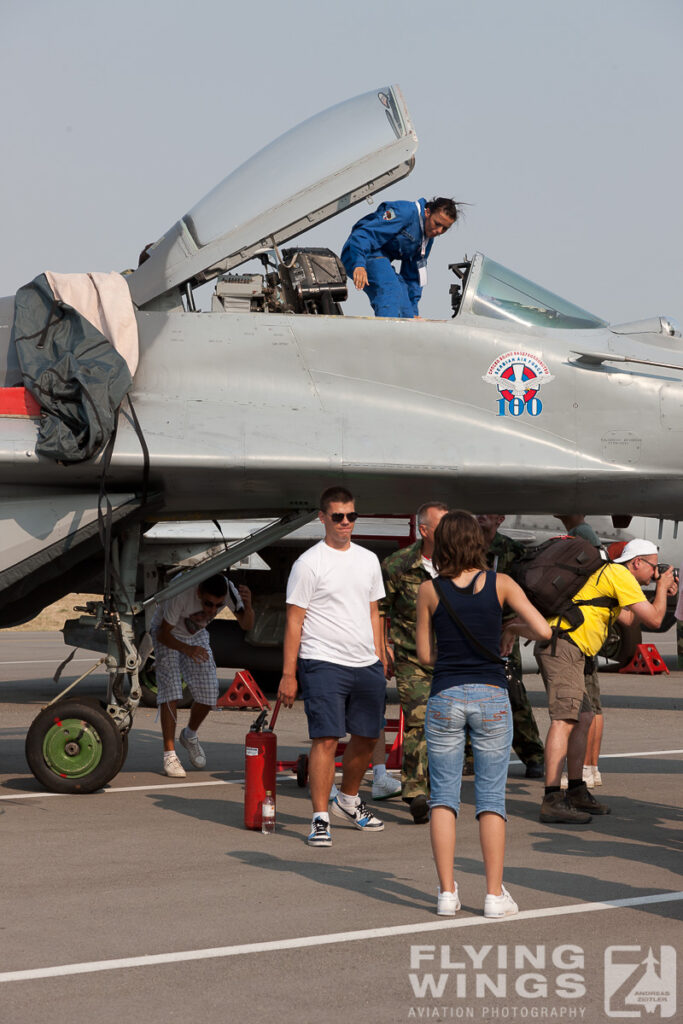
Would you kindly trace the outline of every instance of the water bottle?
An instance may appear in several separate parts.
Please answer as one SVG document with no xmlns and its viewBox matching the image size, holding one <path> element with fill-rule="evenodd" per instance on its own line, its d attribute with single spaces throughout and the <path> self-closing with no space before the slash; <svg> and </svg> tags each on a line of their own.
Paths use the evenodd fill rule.
<svg viewBox="0 0 683 1024">
<path fill-rule="evenodd" d="M 267 791 L 265 798 L 262 803 L 262 825 L 261 830 L 264 835 L 272 835 L 275 831 L 275 803 L 273 795 L 271 791 Z"/>
</svg>

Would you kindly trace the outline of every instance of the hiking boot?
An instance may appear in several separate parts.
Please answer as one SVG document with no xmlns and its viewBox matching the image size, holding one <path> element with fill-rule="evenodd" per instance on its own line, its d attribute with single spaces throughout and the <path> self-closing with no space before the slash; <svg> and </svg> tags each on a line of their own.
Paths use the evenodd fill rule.
<svg viewBox="0 0 683 1024">
<path fill-rule="evenodd" d="M 372 800 L 382 800 L 391 798 L 400 795 L 402 790 L 401 782 L 385 771 L 377 780 L 373 781 L 372 788 Z"/>
<path fill-rule="evenodd" d="M 186 773 L 176 753 L 173 750 L 168 756 L 164 756 L 163 766 L 165 775 L 174 778 L 182 778 L 186 777 Z"/>
<path fill-rule="evenodd" d="M 437 906 L 437 915 L 442 916 L 454 916 L 461 908 L 461 903 L 459 898 L 457 882 L 454 885 L 454 891 L 450 892 L 442 892 L 438 887 Z"/>
<path fill-rule="evenodd" d="M 384 829 L 384 823 L 372 814 L 361 799 L 350 811 L 341 804 L 337 795 L 332 801 L 330 805 L 331 812 L 339 817 L 347 820 L 360 830 L 368 832 L 378 832 Z"/>
<path fill-rule="evenodd" d="M 188 737 L 186 727 L 179 733 L 179 742 L 187 749 L 192 766 L 198 769 L 202 769 L 206 767 L 206 757 L 197 737 Z"/>
<path fill-rule="evenodd" d="M 418 794 L 409 801 L 409 808 L 415 824 L 422 824 L 429 822 L 429 808 L 427 798 L 425 794 Z"/>
<path fill-rule="evenodd" d="M 566 823 L 573 824 L 586 823 L 591 820 L 591 814 L 582 812 L 570 804 L 565 793 L 556 791 L 545 795 L 540 809 L 539 820 L 545 823 Z"/>
<path fill-rule="evenodd" d="M 498 919 L 517 914 L 519 909 L 517 905 L 503 885 L 501 887 L 501 895 L 487 894 L 485 900 L 484 914 L 485 918 L 494 919 Z"/>
<path fill-rule="evenodd" d="M 314 816 L 312 820 L 311 831 L 307 839 L 307 844 L 311 846 L 322 847 L 328 847 L 332 845 L 332 841 L 329 824 L 323 818 Z"/>
<path fill-rule="evenodd" d="M 582 782 L 582 785 L 566 792 L 567 802 L 573 807 L 580 811 L 585 811 L 592 815 L 605 815 L 611 813 L 611 808 L 604 804 L 598 802 L 588 790 L 586 784 Z"/>
<path fill-rule="evenodd" d="M 541 762 L 530 761 L 526 765 L 525 777 L 532 779 L 539 779 L 544 777 L 544 764 Z"/>
</svg>

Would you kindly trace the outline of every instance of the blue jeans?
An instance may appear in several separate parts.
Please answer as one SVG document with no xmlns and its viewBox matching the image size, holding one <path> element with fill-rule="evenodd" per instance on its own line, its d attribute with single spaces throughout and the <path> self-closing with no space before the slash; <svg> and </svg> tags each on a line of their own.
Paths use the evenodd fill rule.
<svg viewBox="0 0 683 1024">
<path fill-rule="evenodd" d="M 482 812 L 495 812 L 505 820 L 505 791 L 510 750 L 513 732 L 512 715 L 507 691 L 499 686 L 473 683 L 454 686 L 428 699 L 425 726 L 428 753 L 431 794 L 430 807 L 441 806 L 451 807 L 457 816 L 460 804 L 460 794 L 466 733 L 469 729 L 474 758 L 475 801 L 477 818 Z"/>
</svg>

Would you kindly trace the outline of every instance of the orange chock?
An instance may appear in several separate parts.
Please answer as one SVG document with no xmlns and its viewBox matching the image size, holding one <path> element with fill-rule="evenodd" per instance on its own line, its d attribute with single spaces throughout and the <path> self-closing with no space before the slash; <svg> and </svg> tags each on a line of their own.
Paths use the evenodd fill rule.
<svg viewBox="0 0 683 1024">
<path fill-rule="evenodd" d="M 642 643 L 637 646 L 636 651 L 631 661 L 626 665 L 618 670 L 621 673 L 640 674 L 648 674 L 653 675 L 663 673 L 669 674 L 669 671 L 655 645 Z"/>
<path fill-rule="evenodd" d="M 218 699 L 216 707 L 225 708 L 270 709 L 271 706 L 251 674 L 248 670 L 239 670 L 235 675 L 232 683 L 226 692 Z"/>
</svg>

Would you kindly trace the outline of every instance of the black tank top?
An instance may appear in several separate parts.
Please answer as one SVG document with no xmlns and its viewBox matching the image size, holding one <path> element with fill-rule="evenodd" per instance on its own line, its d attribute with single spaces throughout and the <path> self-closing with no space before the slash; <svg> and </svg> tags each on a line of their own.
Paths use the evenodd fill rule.
<svg viewBox="0 0 683 1024">
<path fill-rule="evenodd" d="M 469 641 L 452 619 L 440 599 L 433 615 L 433 623 L 437 645 L 437 659 L 434 669 L 431 696 L 453 686 L 469 683 L 485 683 L 507 688 L 507 681 L 503 665 L 491 661 Z M 450 580 L 439 577 L 439 582 L 456 614 L 479 642 L 493 654 L 500 656 L 500 646 L 502 619 L 502 609 L 497 596 L 495 571 L 487 571 L 483 588 L 477 593 L 473 592 L 476 578 L 464 588 L 458 587 Z"/>
</svg>

